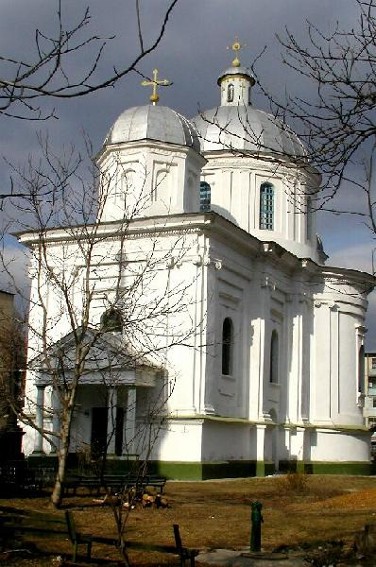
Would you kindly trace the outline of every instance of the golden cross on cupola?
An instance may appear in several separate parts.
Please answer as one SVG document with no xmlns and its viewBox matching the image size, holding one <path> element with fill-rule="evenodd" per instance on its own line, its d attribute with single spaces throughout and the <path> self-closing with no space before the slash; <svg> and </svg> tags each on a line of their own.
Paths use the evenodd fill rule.
<svg viewBox="0 0 376 567">
<path fill-rule="evenodd" d="M 237 67 L 241 66 L 240 65 L 240 61 L 238 57 L 238 52 L 243 49 L 247 45 L 245 44 L 241 44 L 238 39 L 238 37 L 235 37 L 235 41 L 231 44 L 233 45 L 227 47 L 227 49 L 230 49 L 235 52 L 236 56 L 232 62 L 232 66 Z"/>
<path fill-rule="evenodd" d="M 142 87 L 143 86 L 152 86 L 152 93 L 150 97 L 150 100 L 153 105 L 156 105 L 159 100 L 159 96 L 157 92 L 158 85 L 159 86 L 168 86 L 172 84 L 169 80 L 165 79 L 161 80 L 158 79 L 158 69 L 154 69 L 153 72 L 153 79 L 151 80 L 145 80 L 141 82 Z"/>
</svg>

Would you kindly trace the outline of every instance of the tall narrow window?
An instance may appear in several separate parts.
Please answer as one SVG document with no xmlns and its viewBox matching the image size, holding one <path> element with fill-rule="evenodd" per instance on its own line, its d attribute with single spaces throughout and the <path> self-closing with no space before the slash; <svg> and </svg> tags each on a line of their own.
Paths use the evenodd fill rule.
<svg viewBox="0 0 376 567">
<path fill-rule="evenodd" d="M 364 347 L 362 344 L 359 349 L 358 356 L 358 392 L 364 394 L 365 392 L 365 366 Z"/>
<path fill-rule="evenodd" d="M 277 331 L 273 330 L 271 337 L 270 350 L 270 383 L 278 383 L 279 358 L 279 339 Z"/>
<path fill-rule="evenodd" d="M 274 186 L 270 183 L 266 182 L 261 185 L 260 190 L 260 229 L 269 230 L 274 230 Z"/>
<path fill-rule="evenodd" d="M 201 181 L 200 184 L 200 211 L 204 211 L 203 212 L 212 210 L 211 209 L 211 188 L 209 184 L 205 181 Z"/>
<path fill-rule="evenodd" d="M 227 90 L 227 102 L 233 102 L 234 98 L 234 86 L 233 84 L 229 84 Z"/>
<path fill-rule="evenodd" d="M 233 324 L 231 318 L 227 317 L 223 320 L 222 337 L 222 375 L 232 375 L 233 357 Z"/>
<path fill-rule="evenodd" d="M 306 210 L 306 240 L 310 240 L 312 236 L 312 201 L 311 197 L 307 197 Z"/>
</svg>

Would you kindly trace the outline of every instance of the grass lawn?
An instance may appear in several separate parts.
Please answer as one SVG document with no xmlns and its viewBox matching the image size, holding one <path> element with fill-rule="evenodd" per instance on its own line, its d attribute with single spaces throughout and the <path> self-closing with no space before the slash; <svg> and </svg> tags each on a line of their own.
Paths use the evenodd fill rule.
<svg viewBox="0 0 376 567">
<path fill-rule="evenodd" d="M 220 548 L 244 548 L 250 544 L 250 503 L 256 499 L 263 504 L 262 548 L 266 551 L 271 551 L 281 546 L 295 547 L 342 539 L 348 547 L 352 545 L 355 533 L 363 528 L 366 523 L 376 522 L 376 477 L 319 476 L 289 475 L 264 478 L 193 482 L 168 482 L 164 492 L 170 506 L 166 509 L 144 508 L 138 506 L 129 512 L 126 528 L 126 539 L 159 544 L 173 544 L 172 524 L 178 523 L 184 546 L 203 549 Z M 99 504 L 94 496 L 79 495 L 64 499 L 63 507 L 72 510 L 78 527 L 81 531 L 97 535 L 116 535 L 112 507 Z M 53 558 L 59 555 L 70 557 L 72 547 L 62 539 L 52 540 L 38 540 L 30 537 L 41 551 L 53 554 L 48 558 L 16 560 L 15 555 L 7 555 L 5 549 L 0 554 L 0 563 L 6 559 L 6 564 L 24 566 L 54 565 Z M 44 497 L 0 499 L 0 509 L 7 507 L 51 512 L 48 495 Z M 172 557 L 134 551 L 129 554 L 133 564 L 147 566 L 172 563 Z M 93 544 L 93 560 L 118 560 L 118 552 L 113 547 Z"/>
</svg>

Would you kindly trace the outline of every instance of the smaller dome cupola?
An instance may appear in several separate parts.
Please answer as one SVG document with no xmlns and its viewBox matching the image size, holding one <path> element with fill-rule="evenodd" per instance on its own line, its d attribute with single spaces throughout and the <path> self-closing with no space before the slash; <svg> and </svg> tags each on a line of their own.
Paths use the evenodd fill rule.
<svg viewBox="0 0 376 567">
<path fill-rule="evenodd" d="M 320 177 L 314 169 L 308 166 L 305 147 L 293 130 L 289 126 L 272 114 L 256 108 L 251 103 L 251 91 L 256 81 L 250 70 L 242 66 L 238 56 L 242 46 L 236 38 L 231 47 L 235 55 L 230 67 L 221 74 L 217 81 L 220 88 L 220 105 L 202 112 L 191 121 L 199 137 L 202 155 L 208 160 L 202 170 L 200 183 L 201 193 L 201 210 L 206 210 L 208 200 L 211 209 L 262 241 L 273 241 L 297 256 L 320 262 L 323 256 L 317 251 L 315 235 L 315 212 L 311 204 L 311 195 L 315 195 L 320 184 Z"/>
<path fill-rule="evenodd" d="M 251 104 L 251 88 L 255 83 L 255 79 L 248 69 L 242 66 L 241 66 L 238 53 L 243 47 L 236 38 L 231 47 L 231 48 L 235 53 L 235 58 L 233 59 L 231 67 L 225 70 L 223 74 L 218 78 L 217 83 L 221 89 L 221 106 L 246 106 Z"/>
</svg>

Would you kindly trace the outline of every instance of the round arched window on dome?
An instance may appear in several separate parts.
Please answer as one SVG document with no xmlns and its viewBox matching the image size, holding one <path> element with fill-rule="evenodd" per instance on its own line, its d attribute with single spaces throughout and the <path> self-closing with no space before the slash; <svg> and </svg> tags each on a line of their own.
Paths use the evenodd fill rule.
<svg viewBox="0 0 376 567">
<path fill-rule="evenodd" d="M 234 100 L 234 84 L 230 83 L 227 88 L 227 102 L 233 102 Z"/>
<path fill-rule="evenodd" d="M 201 181 L 200 184 L 200 211 L 204 212 L 206 211 L 210 211 L 211 209 L 211 187 L 209 183 L 205 181 Z"/>
</svg>

